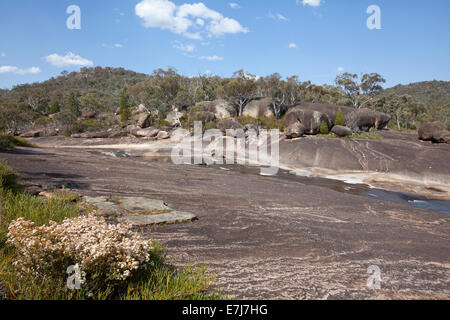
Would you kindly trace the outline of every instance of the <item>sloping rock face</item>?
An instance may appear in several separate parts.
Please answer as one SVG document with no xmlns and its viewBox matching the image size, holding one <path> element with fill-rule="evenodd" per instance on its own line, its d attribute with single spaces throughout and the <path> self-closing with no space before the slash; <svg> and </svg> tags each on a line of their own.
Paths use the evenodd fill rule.
<svg viewBox="0 0 450 320">
<path fill-rule="evenodd" d="M 260 118 L 265 117 L 269 118 L 275 116 L 273 111 L 271 109 L 271 99 L 269 98 L 261 98 L 251 101 L 245 108 L 243 114 L 243 116 L 247 116 L 255 118 Z"/>
<path fill-rule="evenodd" d="M 285 128 L 289 128 L 293 126 L 297 122 L 303 125 L 305 129 L 305 134 L 312 135 L 318 134 L 320 131 L 320 127 L 322 122 L 329 123 L 328 117 L 324 114 L 318 111 L 306 109 L 299 107 L 295 107 L 289 111 L 285 118 Z"/>
<path fill-rule="evenodd" d="M 104 132 L 89 132 L 78 134 L 72 134 L 71 137 L 74 138 L 90 139 L 107 138 L 110 136 L 110 132 L 106 132 L 106 131 Z"/>
<path fill-rule="evenodd" d="M 432 141 L 436 143 L 450 143 L 450 131 L 446 130 L 446 126 L 439 122 L 434 122 L 432 123 L 426 123 L 421 126 L 418 131 L 419 139 L 425 141 Z"/>
</svg>

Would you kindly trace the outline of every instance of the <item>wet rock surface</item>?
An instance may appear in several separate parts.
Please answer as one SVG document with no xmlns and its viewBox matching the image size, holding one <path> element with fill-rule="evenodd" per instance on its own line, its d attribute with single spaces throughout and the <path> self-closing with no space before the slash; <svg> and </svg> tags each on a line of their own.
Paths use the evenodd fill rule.
<svg viewBox="0 0 450 320">
<path fill-rule="evenodd" d="M 365 198 L 299 182 L 198 166 L 174 165 L 170 162 L 148 161 L 141 158 L 115 158 L 96 155 L 81 148 L 72 149 L 43 147 L 38 149 L 19 149 L 0 153 L 0 159 L 7 162 L 20 174 L 23 180 L 42 185 L 69 183 L 82 194 L 93 197 L 109 196 L 160 199 L 176 211 L 195 213 L 200 219 L 194 223 L 156 226 L 148 230 L 147 237 L 163 242 L 168 250 L 168 259 L 181 265 L 192 262 L 205 263 L 216 276 L 219 286 L 236 298 L 287 299 L 377 299 L 381 298 L 414 299 L 448 299 L 450 295 L 450 216 L 435 212 L 412 208 L 408 206 Z M 376 166 L 370 156 L 366 162 L 355 160 L 364 146 L 381 159 L 394 158 L 389 162 L 379 161 L 384 165 L 400 162 L 413 156 L 414 163 L 402 166 L 412 170 L 423 170 L 440 162 L 439 153 L 446 154 L 445 144 L 438 147 L 419 142 L 416 135 L 407 136 L 401 135 L 392 140 L 387 136 L 381 141 L 357 141 L 340 142 L 336 139 L 318 139 L 308 142 L 317 148 L 322 140 L 326 140 L 324 147 L 329 147 L 336 143 L 352 143 L 347 149 L 354 153 L 348 157 L 350 165 Z M 382 282 L 380 290 L 370 290 L 366 285 L 368 277 L 367 268 L 372 265 L 380 266 Z M 430 173 L 443 174 L 447 167 L 441 165 L 439 169 L 428 169 Z M 302 138 L 285 144 L 306 143 L 309 138 Z M 403 156 L 395 152 L 401 145 L 408 146 L 413 150 L 401 149 Z M 44 142 L 41 137 L 32 143 Z"/>
<path fill-rule="evenodd" d="M 163 224 L 184 223 L 194 221 L 198 218 L 194 214 L 185 212 L 174 211 L 169 207 L 163 201 L 140 197 L 93 197 L 85 196 L 84 201 L 88 204 L 94 206 L 98 215 L 110 218 L 112 217 L 117 218 L 121 221 L 129 223 L 135 226 L 145 227 Z"/>
</svg>

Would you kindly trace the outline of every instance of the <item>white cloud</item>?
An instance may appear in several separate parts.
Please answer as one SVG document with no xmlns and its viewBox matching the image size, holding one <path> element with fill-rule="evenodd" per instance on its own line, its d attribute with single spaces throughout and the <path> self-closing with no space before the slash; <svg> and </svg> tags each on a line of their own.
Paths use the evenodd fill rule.
<svg viewBox="0 0 450 320">
<path fill-rule="evenodd" d="M 284 16 L 282 14 L 278 13 L 275 15 L 271 12 L 270 11 L 268 15 L 269 17 L 270 18 L 274 20 L 278 20 L 287 21 L 289 20 Z"/>
<path fill-rule="evenodd" d="M 236 3 L 231 3 L 229 4 L 232 9 L 239 9 L 240 7 L 240 5 Z"/>
<path fill-rule="evenodd" d="M 121 48 L 124 46 L 122 44 L 118 43 L 117 43 L 113 45 L 115 48 Z"/>
<path fill-rule="evenodd" d="M 288 19 L 281 14 L 280 13 L 276 13 L 278 14 L 276 15 L 279 20 L 282 20 L 287 21 Z"/>
<path fill-rule="evenodd" d="M 342 67 L 340 67 L 336 70 L 339 72 L 343 72 L 345 69 Z"/>
<path fill-rule="evenodd" d="M 40 68 L 36 67 L 32 67 L 27 69 L 21 69 L 15 66 L 0 66 L 0 74 L 9 73 L 14 73 L 20 75 L 32 74 L 36 74 L 41 72 Z"/>
<path fill-rule="evenodd" d="M 289 48 L 297 48 L 297 45 L 294 43 L 290 43 L 289 46 Z"/>
<path fill-rule="evenodd" d="M 316 7 L 320 6 L 321 2 L 321 0 L 302 0 L 303 6 L 310 5 L 308 6 Z M 301 3 L 300 2 L 300 0 L 297 0 L 297 4 Z"/>
<path fill-rule="evenodd" d="M 61 56 L 57 54 L 52 54 L 48 56 L 45 57 L 46 61 L 54 66 L 58 67 L 75 66 L 93 66 L 93 62 L 71 52 L 68 52 L 65 56 Z"/>
<path fill-rule="evenodd" d="M 195 51 L 196 47 L 195 45 L 191 44 L 184 44 L 177 42 L 172 46 L 175 48 L 181 51 L 187 52 L 191 52 Z"/>
<path fill-rule="evenodd" d="M 189 38 L 198 40 L 202 38 L 201 33 L 205 33 L 209 36 L 220 36 L 229 33 L 233 34 L 240 33 L 247 33 L 248 29 L 244 27 L 236 20 L 223 16 L 222 14 L 207 7 L 201 2 L 193 4 L 183 4 L 179 6 L 168 0 L 143 0 L 136 5 L 135 10 L 136 15 L 144 20 L 144 26 L 148 28 L 159 28 L 163 30 L 169 30 L 174 33 L 182 35 Z"/>
<path fill-rule="evenodd" d="M 6 55 L 3 51 L 1 54 L 1 57 L 6 57 Z"/>
<path fill-rule="evenodd" d="M 212 56 L 204 56 L 200 57 L 201 60 L 216 61 L 222 61 L 225 59 L 222 57 L 220 57 L 216 55 Z"/>
</svg>

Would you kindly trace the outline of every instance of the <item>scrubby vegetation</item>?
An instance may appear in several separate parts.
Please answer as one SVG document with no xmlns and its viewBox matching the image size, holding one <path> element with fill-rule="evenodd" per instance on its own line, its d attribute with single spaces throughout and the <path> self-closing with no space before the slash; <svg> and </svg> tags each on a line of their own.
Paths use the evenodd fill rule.
<svg viewBox="0 0 450 320">
<path fill-rule="evenodd" d="M 11 149 L 18 146 L 27 147 L 33 147 L 35 146 L 24 139 L 8 135 L 6 135 L 0 134 L 0 150 L 5 149 Z"/>
<path fill-rule="evenodd" d="M 266 97 L 270 99 L 270 107 L 275 119 L 270 123 L 263 124 L 268 128 L 281 127 L 277 122 L 293 106 L 301 102 L 327 103 L 358 108 L 368 108 L 386 113 L 392 116 L 392 129 L 415 129 L 424 122 L 440 121 L 447 125 L 450 120 L 450 102 L 447 82 L 427 82 L 383 90 L 382 84 L 386 81 L 381 75 L 374 73 L 360 75 L 344 73 L 336 78 L 335 85 L 315 85 L 308 81 L 300 81 L 298 76 L 293 76 L 283 79 L 278 73 L 261 78 L 239 69 L 231 78 L 202 75 L 195 77 L 186 77 L 177 73 L 174 69 L 157 69 L 150 76 L 120 69 L 95 67 L 97 68 L 82 68 L 79 72 L 63 73 L 58 77 L 44 82 L 17 86 L 10 90 L 2 90 L 0 97 L 0 132 L 4 131 L 15 132 L 25 127 L 46 126 L 52 125 L 62 127 L 61 132 L 71 133 L 126 125 L 131 116 L 131 108 L 142 103 L 157 121 L 165 121 L 167 115 L 171 110 L 185 111 L 187 125 L 191 125 L 194 115 L 190 110 L 199 103 L 221 98 L 227 101 L 235 116 L 243 116 L 247 106 L 255 99 Z M 86 112 L 94 112 L 98 115 L 96 125 L 85 125 L 79 115 Z M 339 114 L 337 124 L 343 123 Z"/>
<path fill-rule="evenodd" d="M 112 224 L 86 210 L 78 195 L 66 190 L 57 191 L 48 198 L 31 196 L 19 190 L 16 174 L 6 165 L 0 162 L 0 258 L 0 292 L 8 291 L 7 299 L 48 299 L 52 300 L 83 299 L 101 300 L 110 299 L 132 300 L 137 299 L 221 299 L 222 295 L 211 289 L 213 278 L 207 274 L 205 267 L 186 267 L 181 269 L 168 265 L 164 257 L 164 250 L 158 243 L 147 240 L 133 230 L 127 224 Z M 66 269 L 71 266 L 79 267 L 80 290 L 69 289 L 67 285 L 69 275 Z"/>
</svg>

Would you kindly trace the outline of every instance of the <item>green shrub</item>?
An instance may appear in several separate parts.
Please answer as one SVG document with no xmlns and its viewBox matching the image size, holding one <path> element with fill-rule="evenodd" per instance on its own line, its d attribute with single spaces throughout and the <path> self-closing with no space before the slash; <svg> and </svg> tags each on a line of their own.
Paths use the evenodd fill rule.
<svg viewBox="0 0 450 320">
<path fill-rule="evenodd" d="M 322 121 L 320 128 L 320 133 L 325 135 L 329 133 L 329 129 L 327 123 L 324 121 Z"/>
<path fill-rule="evenodd" d="M 24 139 L 8 135 L 0 135 L 0 150 L 5 149 L 11 149 L 18 146 L 23 147 L 35 147 L 35 146 Z"/>
<path fill-rule="evenodd" d="M 49 109 L 49 114 L 54 114 L 60 112 L 60 106 L 59 102 L 54 100 L 55 101 L 51 101 Z"/>
<path fill-rule="evenodd" d="M 4 163 L 0 161 L 0 192 L 3 190 L 19 191 L 23 189 L 23 186 L 18 183 L 18 176 L 9 166 Z"/>
<path fill-rule="evenodd" d="M 345 126 L 345 122 L 343 113 L 341 108 L 339 107 L 336 117 L 335 124 L 336 126 L 340 125 L 338 126 Z"/>
</svg>

